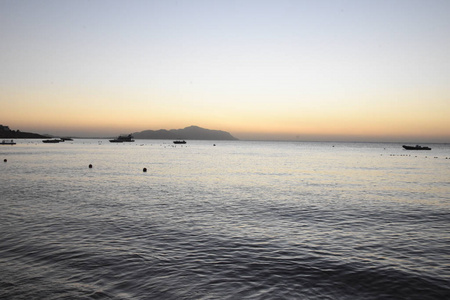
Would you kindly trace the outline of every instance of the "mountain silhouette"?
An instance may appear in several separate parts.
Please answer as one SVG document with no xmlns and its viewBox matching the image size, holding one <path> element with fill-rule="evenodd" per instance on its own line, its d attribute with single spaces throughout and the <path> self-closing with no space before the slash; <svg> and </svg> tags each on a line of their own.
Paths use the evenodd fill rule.
<svg viewBox="0 0 450 300">
<path fill-rule="evenodd" d="M 32 139 L 41 138 L 45 138 L 47 137 L 36 133 L 24 132 L 19 131 L 21 130 L 12 130 L 7 126 L 0 125 L 0 138 L 4 139 L 8 138 L 21 139 Z"/>
<path fill-rule="evenodd" d="M 175 129 L 167 130 L 163 129 L 159 130 L 147 130 L 139 132 L 133 133 L 133 136 L 137 139 L 167 139 L 200 140 L 238 140 L 229 133 L 224 131 L 218 130 L 212 130 L 206 129 L 196 126 L 190 126 L 183 129 Z"/>
</svg>

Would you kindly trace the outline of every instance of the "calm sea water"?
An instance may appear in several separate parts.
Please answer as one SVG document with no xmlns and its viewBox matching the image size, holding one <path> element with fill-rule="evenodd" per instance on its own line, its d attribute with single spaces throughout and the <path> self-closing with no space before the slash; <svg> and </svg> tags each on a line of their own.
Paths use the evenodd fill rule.
<svg viewBox="0 0 450 300">
<path fill-rule="evenodd" d="M 172 145 L 170 141 L 138 140 L 134 143 L 113 144 L 105 140 L 79 140 L 57 144 L 44 144 L 40 141 L 24 140 L 13 146 L 0 146 L 0 299 L 450 299 L 450 145 L 431 145 L 432 151 L 404 151 L 400 144 L 215 141 L 190 141 L 185 145 Z"/>
</svg>

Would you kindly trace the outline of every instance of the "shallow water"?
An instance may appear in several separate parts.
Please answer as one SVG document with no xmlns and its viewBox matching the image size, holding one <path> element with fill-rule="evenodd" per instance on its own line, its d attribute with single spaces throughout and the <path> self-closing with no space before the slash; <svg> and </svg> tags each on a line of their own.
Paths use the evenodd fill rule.
<svg viewBox="0 0 450 300">
<path fill-rule="evenodd" d="M 9 299 L 315 299 L 444 299 L 450 296 L 450 144 L 431 145 L 432 151 L 404 151 L 400 144 L 215 141 L 190 141 L 185 145 L 172 146 L 171 141 L 138 140 L 134 143 L 112 144 L 105 140 L 79 140 L 57 144 L 44 144 L 39 141 L 24 140 L 13 146 L 1 146 L 0 153 L 2 162 L 0 176 L 0 298 Z"/>
</svg>

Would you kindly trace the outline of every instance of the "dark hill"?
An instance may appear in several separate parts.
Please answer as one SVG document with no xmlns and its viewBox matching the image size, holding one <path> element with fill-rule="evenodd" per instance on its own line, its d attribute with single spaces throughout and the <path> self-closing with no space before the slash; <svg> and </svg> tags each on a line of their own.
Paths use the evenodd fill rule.
<svg viewBox="0 0 450 300">
<path fill-rule="evenodd" d="M 22 132 L 18 130 L 10 130 L 8 126 L 6 126 L 0 125 L 0 139 L 36 139 L 45 138 L 47 137 L 39 134 L 26 132 Z"/>
<path fill-rule="evenodd" d="M 190 126 L 183 129 L 162 130 L 147 130 L 139 132 L 133 133 L 133 136 L 137 139 L 172 139 L 195 140 L 238 140 L 229 133 L 224 131 L 218 130 L 212 130 L 206 129 L 196 126 Z"/>
</svg>

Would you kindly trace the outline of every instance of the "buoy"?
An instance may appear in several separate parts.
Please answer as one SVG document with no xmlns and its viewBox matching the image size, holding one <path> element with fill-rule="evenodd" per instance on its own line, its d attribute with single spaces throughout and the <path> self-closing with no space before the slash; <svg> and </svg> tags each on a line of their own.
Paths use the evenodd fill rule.
<svg viewBox="0 0 450 300">
<path fill-rule="evenodd" d="M 4 162 L 7 162 L 7 159 L 4 159 Z"/>
<path fill-rule="evenodd" d="M 89 164 L 89 168 L 92 168 L 92 164 Z"/>
<path fill-rule="evenodd" d="M 147 168 L 143 168 L 143 172 L 147 172 Z"/>
</svg>

